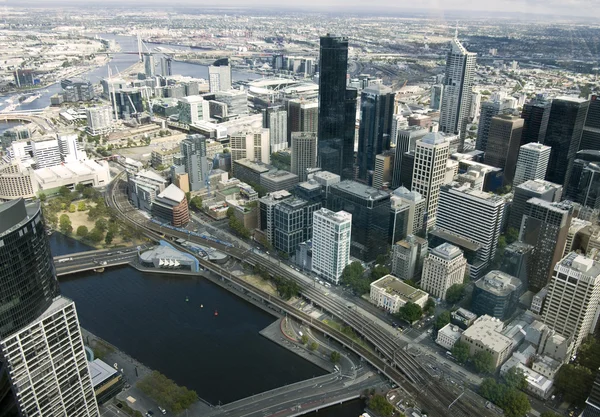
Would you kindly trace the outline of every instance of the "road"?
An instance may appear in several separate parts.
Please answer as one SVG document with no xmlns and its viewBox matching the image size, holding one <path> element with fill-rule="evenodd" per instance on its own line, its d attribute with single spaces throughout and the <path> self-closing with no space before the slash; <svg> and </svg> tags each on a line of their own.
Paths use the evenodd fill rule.
<svg viewBox="0 0 600 417">
<path fill-rule="evenodd" d="M 74 273 L 97 269 L 110 266 L 125 265 L 137 259 L 138 253 L 138 247 L 131 248 L 113 249 L 89 251 L 68 255 L 55 257 L 54 260 L 57 276 L 61 276 Z M 144 245 L 139 248 L 143 250 L 148 247 Z"/>
<path fill-rule="evenodd" d="M 399 335 L 390 326 L 359 307 L 347 308 L 348 301 L 328 292 L 326 288 L 318 288 L 314 281 L 265 254 L 250 250 L 246 244 L 239 248 L 226 246 L 189 235 L 187 233 L 159 227 L 142 216 L 130 206 L 117 176 L 109 188 L 108 204 L 117 210 L 123 219 L 133 223 L 148 235 L 156 239 L 157 232 L 211 246 L 251 265 L 261 265 L 271 274 L 294 280 L 299 284 L 302 296 L 314 304 L 330 312 L 352 328 L 375 347 L 376 355 L 346 335 L 329 327 L 296 309 L 280 301 L 265 295 L 272 303 L 289 312 L 321 331 L 326 332 L 362 356 L 398 384 L 404 384 L 429 411 L 430 415 L 466 417 L 475 415 L 480 416 L 493 416 L 479 401 L 475 402 L 465 396 L 457 400 L 456 395 L 441 381 L 430 377 L 426 370 L 405 349 L 406 343 L 399 343 Z M 218 266 L 201 261 L 204 266 L 242 285 L 246 285 Z M 257 289 L 252 289 L 256 294 L 262 293 Z"/>
</svg>

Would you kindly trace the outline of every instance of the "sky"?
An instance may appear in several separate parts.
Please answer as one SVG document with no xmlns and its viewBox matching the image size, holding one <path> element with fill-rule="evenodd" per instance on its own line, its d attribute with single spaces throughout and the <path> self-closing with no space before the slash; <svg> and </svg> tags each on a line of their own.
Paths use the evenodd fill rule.
<svg viewBox="0 0 600 417">
<path fill-rule="evenodd" d="M 128 4 L 152 6 L 163 6 L 167 3 L 169 7 L 184 6 L 201 7 L 212 6 L 274 7 L 301 8 L 308 11 L 322 9 L 342 11 L 347 10 L 355 11 L 360 10 L 367 12 L 414 10 L 418 9 L 438 16 L 447 12 L 466 10 L 488 12 L 543 14 L 559 16 L 581 16 L 591 18 L 600 18 L 600 0 L 416 0 L 370 0 L 366 2 L 362 0 L 288 0 L 284 1 L 278 0 L 174 0 L 166 2 L 162 0 L 104 0 L 103 4 L 115 4 L 121 6 Z M 0 0 L 0 5 L 21 6 L 25 3 L 33 5 L 47 6 L 58 5 L 83 5 L 91 3 L 85 0 Z"/>
</svg>

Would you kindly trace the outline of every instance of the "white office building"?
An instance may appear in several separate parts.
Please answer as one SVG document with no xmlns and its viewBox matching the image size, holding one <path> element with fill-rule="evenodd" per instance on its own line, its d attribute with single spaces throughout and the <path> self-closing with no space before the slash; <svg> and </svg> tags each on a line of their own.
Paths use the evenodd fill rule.
<svg viewBox="0 0 600 417">
<path fill-rule="evenodd" d="M 529 180 L 543 180 L 545 177 L 549 161 L 551 151 L 551 147 L 543 145 L 539 143 L 532 142 L 521 146 L 520 149 L 516 165 L 515 174 L 513 182 L 513 188 Z"/>
<path fill-rule="evenodd" d="M 598 306 L 600 301 L 600 263 L 573 252 L 568 255 L 555 265 L 542 312 L 542 321 L 563 336 L 573 338 L 574 352 L 580 346 L 585 337 L 592 333 L 596 327 Z"/>
<path fill-rule="evenodd" d="M 268 128 L 270 133 L 271 153 L 279 152 L 288 148 L 287 133 L 287 129 L 288 117 L 287 113 L 282 106 L 277 107 L 267 108 L 264 112 L 263 127 Z"/>
<path fill-rule="evenodd" d="M 86 109 L 87 123 L 86 131 L 93 136 L 103 135 L 112 131 L 113 127 L 113 116 L 111 106 L 100 106 L 98 107 L 91 107 Z"/>
<path fill-rule="evenodd" d="M 199 95 L 192 95 L 194 96 L 189 96 L 178 99 L 179 121 L 180 122 L 188 125 L 197 123 L 200 121 L 209 121 L 210 119 L 209 102 Z"/>
<path fill-rule="evenodd" d="M 216 61 L 209 68 L 209 88 L 211 93 L 230 90 L 232 86 L 231 83 L 232 76 L 231 75 L 231 67 L 228 58 L 224 58 Z"/>
<path fill-rule="evenodd" d="M 426 228 L 429 229 L 435 224 L 439 199 L 440 187 L 445 181 L 447 162 L 449 155 L 449 143 L 444 135 L 437 133 L 429 133 L 416 143 L 413 173 L 411 190 L 420 193 L 426 202 Z"/>
<path fill-rule="evenodd" d="M 441 346 L 445 349 L 449 351 L 454 347 L 455 343 L 459 341 L 462 335 L 463 330 L 454 324 L 449 323 L 442 328 L 438 330 L 437 338 L 436 339 L 436 343 Z"/>
<path fill-rule="evenodd" d="M 81 145 L 76 134 L 59 134 L 58 139 L 61 156 L 64 163 L 69 163 L 86 160 L 87 159 L 87 155 L 85 151 L 81 149 Z"/>
<path fill-rule="evenodd" d="M 401 307 L 408 303 L 413 303 L 418 305 L 423 308 L 428 299 L 428 293 L 409 285 L 392 275 L 388 274 L 370 284 L 370 302 L 391 314 L 397 313 Z"/>
<path fill-rule="evenodd" d="M 36 168 L 43 168 L 58 165 L 62 162 L 60 149 L 57 137 L 48 137 L 35 141 L 31 141 L 31 146 Z"/>
<path fill-rule="evenodd" d="M 500 196 L 494 194 L 472 189 L 469 184 L 461 184 L 454 182 L 440 187 L 440 199 L 437 214 L 436 225 L 437 229 L 457 235 L 479 245 L 481 249 L 477 251 L 477 257 L 471 264 L 471 273 L 472 279 L 478 279 L 494 258 L 502 226 L 505 204 L 505 200 Z"/>
<path fill-rule="evenodd" d="M 248 159 L 254 162 L 261 162 L 266 164 L 270 164 L 270 134 L 269 129 L 259 128 L 254 128 L 235 133 L 230 136 L 230 150 L 232 162 L 241 159 Z"/>
<path fill-rule="evenodd" d="M 313 236 L 312 240 L 313 248 L 312 271 L 321 277 L 337 285 L 345 266 L 349 264 L 350 260 L 351 235 L 352 215 L 344 211 L 334 212 L 327 209 L 323 208 L 313 213 Z"/>
<path fill-rule="evenodd" d="M 429 293 L 433 297 L 441 299 L 445 299 L 447 290 L 453 285 L 463 283 L 464 278 L 467 266 L 467 262 L 461 249 L 448 243 L 444 243 L 430 251 L 428 257 L 424 260 L 423 272 L 421 282 L 421 288 Z"/>
<path fill-rule="evenodd" d="M 303 182 L 307 180 L 307 169 L 317 167 L 317 136 L 316 132 L 291 132 L 291 172 L 295 174 L 299 177 L 299 181 Z"/>
</svg>

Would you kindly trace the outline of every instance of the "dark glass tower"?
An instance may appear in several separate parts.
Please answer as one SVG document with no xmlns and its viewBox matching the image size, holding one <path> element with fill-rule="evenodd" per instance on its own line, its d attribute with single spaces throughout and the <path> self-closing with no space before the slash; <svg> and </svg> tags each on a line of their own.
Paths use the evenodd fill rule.
<svg viewBox="0 0 600 417">
<path fill-rule="evenodd" d="M 533 142 L 538 142 L 543 143 L 546 133 L 550 114 L 551 102 L 540 97 L 535 99 L 524 105 L 521 116 L 524 120 L 523 132 L 522 134 L 521 145 Z"/>
<path fill-rule="evenodd" d="M 479 121 L 476 144 L 476 149 L 486 152 L 489 134 L 490 127 L 492 118 L 499 114 L 500 108 L 500 103 L 496 101 L 489 101 L 481 104 L 480 114 Z"/>
<path fill-rule="evenodd" d="M 318 158 L 319 166 L 324 170 L 340 175 L 345 178 L 352 178 L 354 136 L 349 135 L 351 125 L 354 134 L 357 90 L 351 90 L 347 93 L 346 82 L 348 51 L 348 38 L 329 35 L 320 38 L 319 85 L 318 147 Z M 354 114 L 350 119 L 351 108 L 354 104 Z"/>
<path fill-rule="evenodd" d="M 583 130 L 580 146 L 580 150 L 600 150 L 600 98 L 593 94 L 590 99 L 590 104 L 587 113 L 585 124 Z"/>
<path fill-rule="evenodd" d="M 546 178 L 548 181 L 565 186 L 568 182 L 569 176 L 576 153 L 579 149 L 583 128 L 589 104 L 588 100 L 566 97 L 553 100 L 551 107 L 549 120 L 544 142 L 544 145 L 552 147 Z"/>
<path fill-rule="evenodd" d="M 392 121 L 394 109 L 394 95 L 390 88 L 384 86 L 380 84 L 366 88 L 361 95 L 361 118 L 359 130 L 359 142 L 357 160 L 359 171 L 358 177 L 362 180 L 371 185 L 376 156 L 386 150 L 390 149 Z"/>
<path fill-rule="evenodd" d="M 594 208 L 600 208 L 600 151 L 596 150 L 584 150 L 577 152 L 569 179 L 569 183 L 567 184 L 565 198 L 574 201 L 588 207 Z"/>
<path fill-rule="evenodd" d="M 39 204 L 31 205 L 26 207 L 23 200 L 19 199 L 0 205 L 0 289 L 0 338 L 7 336 L 32 322 L 44 311 L 48 308 L 59 291 L 47 237 Z"/>
</svg>

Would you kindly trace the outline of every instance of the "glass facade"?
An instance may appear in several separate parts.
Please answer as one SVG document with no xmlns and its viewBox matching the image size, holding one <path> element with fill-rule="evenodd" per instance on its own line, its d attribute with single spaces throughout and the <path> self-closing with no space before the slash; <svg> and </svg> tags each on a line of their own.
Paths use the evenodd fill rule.
<svg viewBox="0 0 600 417">
<path fill-rule="evenodd" d="M 0 338 L 4 338 L 32 322 L 44 311 L 48 308 L 59 291 L 49 245 L 39 204 L 25 206 L 23 200 L 19 199 L 0 205 Z"/>
</svg>

